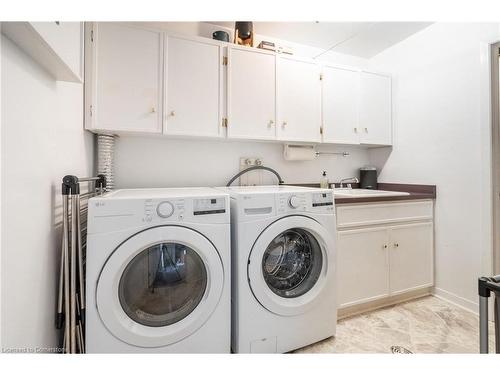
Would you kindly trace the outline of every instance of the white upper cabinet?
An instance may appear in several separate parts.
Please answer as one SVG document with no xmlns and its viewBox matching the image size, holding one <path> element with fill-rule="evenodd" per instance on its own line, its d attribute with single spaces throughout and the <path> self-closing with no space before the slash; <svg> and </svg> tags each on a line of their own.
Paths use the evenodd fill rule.
<svg viewBox="0 0 500 375">
<path fill-rule="evenodd" d="M 165 85 L 166 89 L 165 100 L 165 122 L 164 133 L 172 135 L 216 137 L 222 136 L 222 118 L 221 114 L 222 94 L 222 48 L 220 43 L 209 39 L 201 38 L 193 38 L 170 35 L 165 35 Z"/>
<path fill-rule="evenodd" d="M 274 54 L 266 51 L 244 47 L 230 46 L 228 50 L 228 68 L 227 72 L 228 82 L 227 88 L 228 92 L 227 110 L 228 124 L 228 129 L 227 133 L 229 138 L 252 139 L 262 139 L 271 140 L 276 138 L 276 58 Z"/>
<path fill-rule="evenodd" d="M 194 36 L 184 36 L 138 27 L 126 23 L 86 23 L 85 44 L 85 112 L 86 128 L 96 132 L 135 133 L 156 133 L 172 136 L 222 138 L 310 143 L 359 144 L 370 146 L 392 146 L 392 93 L 390 76 L 351 68 L 326 65 L 322 67 L 314 61 L 254 48 L 245 47 Z M 40 30 L 35 35 L 43 35 L 55 45 L 64 45 L 67 38 L 78 38 L 77 24 L 32 24 Z M 78 54 L 62 50 L 60 55 L 69 65 L 78 71 Z M 68 35 L 61 35 L 62 28 L 68 29 Z M 10 35 L 19 34 L 13 30 Z"/>
<path fill-rule="evenodd" d="M 359 130 L 360 134 L 360 143 L 372 145 L 392 145 L 392 98 L 391 77 L 371 72 L 361 72 L 361 91 L 360 114 Z"/>
<path fill-rule="evenodd" d="M 345 68 L 341 68 L 328 66 L 324 66 L 322 70 L 322 104 L 323 126 L 323 142 L 327 143 L 348 144 L 355 144 L 359 143 L 358 115 L 360 88 L 360 76 L 359 71 Z"/>
<path fill-rule="evenodd" d="M 312 142 L 321 142 L 321 136 L 320 131 L 321 127 L 321 111 L 320 107 L 321 99 L 321 86 L 320 75 L 318 65 L 313 62 L 289 57 L 279 56 L 277 60 L 277 139 L 285 141 Z"/>
<path fill-rule="evenodd" d="M 149 133 L 161 133 L 162 127 L 162 36 L 160 32 L 150 31 L 110 22 L 94 24 L 91 31 L 86 35 L 87 45 L 91 44 L 86 57 L 91 62 L 88 66 L 86 81 L 87 98 L 86 102 L 87 128 L 92 130 Z"/>
</svg>

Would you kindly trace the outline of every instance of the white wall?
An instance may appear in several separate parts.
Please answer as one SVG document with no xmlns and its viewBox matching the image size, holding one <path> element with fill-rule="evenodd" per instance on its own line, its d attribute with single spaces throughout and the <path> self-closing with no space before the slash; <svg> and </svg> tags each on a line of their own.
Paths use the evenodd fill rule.
<svg viewBox="0 0 500 375">
<path fill-rule="evenodd" d="M 485 229 L 491 227 L 491 218 L 488 214 L 491 202 L 487 193 L 490 187 L 489 175 L 490 161 L 488 151 L 490 146 L 489 123 L 482 120 L 481 90 L 488 90 L 481 86 L 481 62 L 480 57 L 481 43 L 500 37 L 498 24 L 484 24 L 436 23 L 376 56 L 371 61 L 373 68 L 391 72 L 393 76 L 394 122 L 394 149 L 370 150 L 371 162 L 381 168 L 380 181 L 438 185 L 435 215 L 435 262 L 436 292 L 470 309 L 476 309 L 477 293 L 477 278 L 481 273 L 481 253 L 490 250 L 491 237 Z"/>
<path fill-rule="evenodd" d="M 331 182 L 337 181 L 341 178 L 358 175 L 357 169 L 369 162 L 367 150 L 359 147 L 345 147 L 321 146 L 325 150 L 349 151 L 351 156 L 344 158 L 340 156 L 322 156 L 313 161 L 297 162 L 287 162 L 282 157 L 283 145 L 275 143 L 241 142 L 198 140 L 175 140 L 163 138 L 121 136 L 117 143 L 116 162 L 116 179 L 117 187 L 145 187 L 154 186 L 158 187 L 185 186 L 216 186 L 225 185 L 229 178 L 239 171 L 239 157 L 244 156 L 253 156 L 262 157 L 265 165 L 277 169 L 287 183 L 319 182 L 322 171 L 326 170 Z M 157 23 L 135 24 L 190 35 L 196 35 L 210 38 L 213 31 L 225 28 L 206 23 L 192 22 L 169 22 L 165 23 Z M 352 56 L 331 52 L 324 55 L 318 60 L 359 67 L 366 67 L 368 60 Z M 275 39 L 256 34 L 256 45 L 263 39 L 283 43 L 292 47 L 295 55 L 312 58 L 322 52 L 321 49 Z M 272 175 L 265 178 L 265 183 L 275 183 Z M 233 33 L 230 29 L 224 29 L 228 32 Z"/>
<path fill-rule="evenodd" d="M 194 186 L 223 186 L 235 174 L 239 171 L 239 157 L 262 157 L 264 165 L 274 168 L 279 172 L 286 183 L 318 183 L 324 169 L 332 182 L 337 181 L 342 177 L 357 176 L 357 168 L 367 163 L 368 155 L 366 150 L 349 147 L 321 147 L 317 150 L 325 150 L 349 151 L 351 155 L 347 157 L 331 155 L 320 156 L 312 161 L 291 162 L 283 159 L 283 145 L 270 143 L 193 140 L 176 140 L 160 138 L 120 137 L 117 142 L 115 161 L 117 187 L 171 187 Z M 269 184 L 277 183 L 273 174 L 263 174 L 263 182 Z"/>
<path fill-rule="evenodd" d="M 1 244 L 2 257 L 1 270 L 1 342 L 3 348 L 20 348 L 53 347 L 57 344 L 54 325 L 60 240 L 60 189 L 62 177 L 67 174 L 82 176 L 93 174 L 93 136 L 83 131 L 83 84 L 57 82 L 7 39 L 2 35 L 1 56 L 1 181 L 2 231 Z"/>
</svg>

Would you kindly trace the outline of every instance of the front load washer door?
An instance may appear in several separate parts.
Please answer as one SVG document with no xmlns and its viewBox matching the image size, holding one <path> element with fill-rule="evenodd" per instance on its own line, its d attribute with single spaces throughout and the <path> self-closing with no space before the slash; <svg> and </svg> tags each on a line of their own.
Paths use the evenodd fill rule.
<svg viewBox="0 0 500 375">
<path fill-rule="evenodd" d="M 288 216 L 273 223 L 265 229 L 255 242 L 250 255 L 248 267 L 248 278 L 252 292 L 262 306 L 274 313 L 288 316 L 302 314 L 317 303 L 326 283 L 331 260 L 328 248 L 333 250 L 333 241 L 327 230 L 315 220 L 304 216 Z"/>
<path fill-rule="evenodd" d="M 223 289 L 224 271 L 221 259 L 216 249 L 209 240 L 196 231 L 181 226 L 162 226 L 145 230 L 133 236 L 121 244 L 111 255 L 106 262 L 99 277 L 96 292 L 96 301 L 99 314 L 105 326 L 114 336 L 128 344 L 140 347 L 157 347 L 164 346 L 180 341 L 193 333 L 205 323 L 217 306 Z"/>
</svg>

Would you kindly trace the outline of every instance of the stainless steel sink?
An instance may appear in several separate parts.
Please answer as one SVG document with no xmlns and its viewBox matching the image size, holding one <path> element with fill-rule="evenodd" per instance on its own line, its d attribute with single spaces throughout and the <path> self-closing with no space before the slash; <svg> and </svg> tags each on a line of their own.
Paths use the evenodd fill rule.
<svg viewBox="0 0 500 375">
<path fill-rule="evenodd" d="M 375 197 L 384 197 L 403 196 L 410 194 L 407 192 L 388 191 L 382 190 L 361 189 L 341 188 L 335 188 L 334 193 L 335 197 L 342 198 L 352 198 Z"/>
</svg>

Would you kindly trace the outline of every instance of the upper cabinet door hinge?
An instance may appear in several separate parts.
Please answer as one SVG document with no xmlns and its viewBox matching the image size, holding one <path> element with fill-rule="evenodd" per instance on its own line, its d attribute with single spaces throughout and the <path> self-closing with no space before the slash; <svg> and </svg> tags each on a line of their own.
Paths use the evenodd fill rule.
<svg viewBox="0 0 500 375">
<path fill-rule="evenodd" d="M 227 128 L 228 126 L 228 120 L 227 118 L 223 118 L 222 121 L 222 127 Z"/>
<path fill-rule="evenodd" d="M 320 73 L 320 77 L 319 78 L 321 82 L 323 79 L 323 75 L 324 74 Z"/>
<path fill-rule="evenodd" d="M 222 65 L 227 66 L 228 64 L 228 58 L 227 56 L 223 56 L 223 58 Z"/>
</svg>

